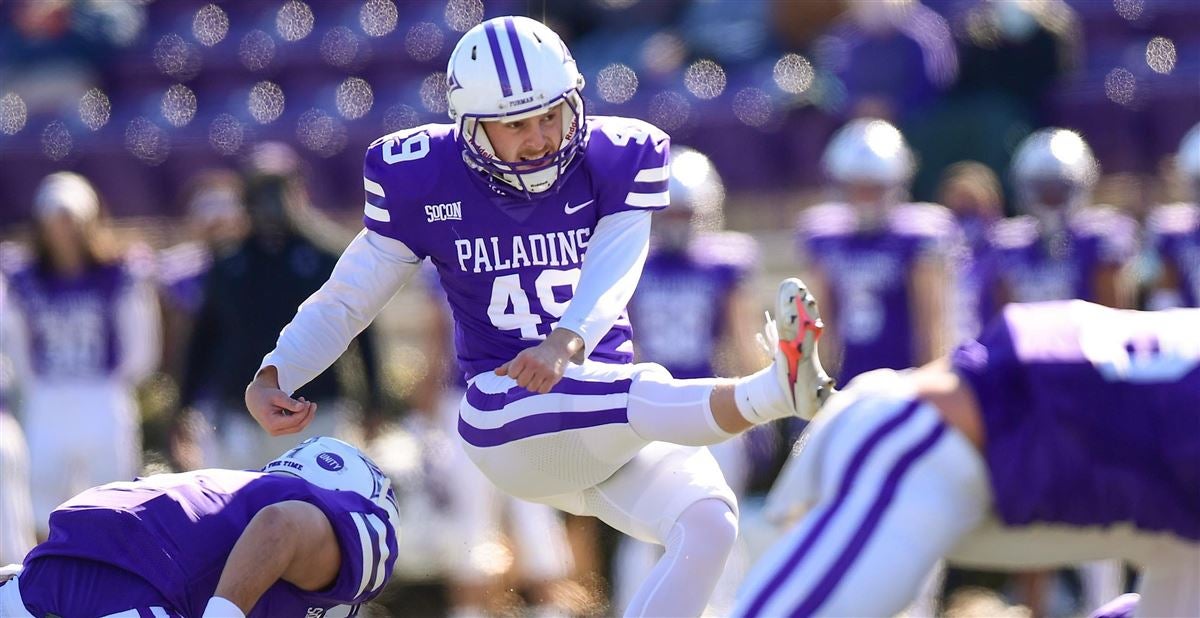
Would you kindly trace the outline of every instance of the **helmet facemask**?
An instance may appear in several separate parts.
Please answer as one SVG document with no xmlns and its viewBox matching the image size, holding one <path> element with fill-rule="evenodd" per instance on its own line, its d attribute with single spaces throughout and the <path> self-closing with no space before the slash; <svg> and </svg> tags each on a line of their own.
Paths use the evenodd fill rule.
<svg viewBox="0 0 1200 618">
<path fill-rule="evenodd" d="M 472 167 L 489 175 L 497 181 L 492 185 L 500 192 L 511 196 L 532 199 L 534 195 L 544 193 L 555 187 L 559 179 L 564 177 L 586 141 L 586 125 L 580 121 L 585 118 L 584 103 L 577 87 L 544 104 L 530 110 L 503 116 L 494 116 L 459 113 L 457 125 L 458 142 L 462 148 L 464 161 Z M 554 152 L 538 159 L 513 162 L 500 160 L 482 125 L 483 121 L 509 122 L 538 116 L 547 112 L 560 103 L 562 130 L 559 146 Z"/>
</svg>

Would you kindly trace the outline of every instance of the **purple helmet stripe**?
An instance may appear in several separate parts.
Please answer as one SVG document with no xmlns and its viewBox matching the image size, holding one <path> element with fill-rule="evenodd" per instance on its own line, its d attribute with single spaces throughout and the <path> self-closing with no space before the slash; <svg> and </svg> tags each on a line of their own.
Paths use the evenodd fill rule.
<svg viewBox="0 0 1200 618">
<path fill-rule="evenodd" d="M 500 47 L 494 24 L 491 20 L 485 23 L 485 30 L 494 63 L 498 74 L 503 96 L 507 97 L 512 95 L 512 90 L 504 60 Z"/>
<path fill-rule="evenodd" d="M 521 82 L 522 92 L 528 92 L 532 90 L 529 72 L 524 57 L 522 48 L 518 39 L 514 22 L 512 17 L 504 17 L 504 24 L 515 59 L 519 77 Z"/>
</svg>

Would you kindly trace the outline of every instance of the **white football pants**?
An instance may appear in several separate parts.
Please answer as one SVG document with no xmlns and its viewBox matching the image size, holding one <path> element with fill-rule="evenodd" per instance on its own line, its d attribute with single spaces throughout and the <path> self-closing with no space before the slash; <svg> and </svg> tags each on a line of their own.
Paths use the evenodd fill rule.
<svg viewBox="0 0 1200 618">
<path fill-rule="evenodd" d="M 1200 546 L 1168 535 L 1148 535 L 1125 528 L 1085 529 L 1056 526 L 1005 528 L 994 521 L 987 467 L 981 455 L 957 430 L 945 424 L 935 407 L 910 397 L 894 372 L 873 372 L 858 379 L 829 402 L 802 439 L 802 446 L 776 484 L 767 506 L 783 513 L 782 502 L 803 505 L 805 512 L 797 525 L 756 565 L 739 594 L 735 616 L 891 616 L 912 602 L 928 572 L 945 556 L 951 564 L 988 569 L 1020 569 L 1058 566 L 1106 558 L 1128 559 L 1144 569 L 1140 615 L 1165 616 L 1200 615 Z"/>
</svg>

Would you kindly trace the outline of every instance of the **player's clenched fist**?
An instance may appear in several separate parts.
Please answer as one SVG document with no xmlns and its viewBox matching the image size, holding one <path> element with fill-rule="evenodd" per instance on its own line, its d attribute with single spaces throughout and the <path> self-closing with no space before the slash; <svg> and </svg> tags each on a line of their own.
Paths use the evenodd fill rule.
<svg viewBox="0 0 1200 618">
<path fill-rule="evenodd" d="M 312 421 L 317 407 L 315 403 L 306 401 L 303 397 L 294 399 L 279 388 L 276 368 L 272 366 L 264 367 L 246 389 L 245 400 L 247 408 L 256 421 L 272 436 L 276 436 L 296 433 L 301 431 Z"/>
<path fill-rule="evenodd" d="M 540 393 L 548 393 L 562 377 L 568 363 L 583 350 L 583 342 L 579 335 L 564 329 L 555 329 L 548 337 L 536 346 L 523 350 L 512 360 L 494 370 L 497 375 L 510 377 L 516 381 L 518 385 L 530 391 Z"/>
</svg>

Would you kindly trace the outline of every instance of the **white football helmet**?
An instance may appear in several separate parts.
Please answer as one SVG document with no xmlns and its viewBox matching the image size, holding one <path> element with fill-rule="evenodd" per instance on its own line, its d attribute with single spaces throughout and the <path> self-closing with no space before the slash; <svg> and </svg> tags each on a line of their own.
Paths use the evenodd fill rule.
<svg viewBox="0 0 1200 618">
<path fill-rule="evenodd" d="M 526 197 L 548 191 L 566 176 L 586 140 L 584 103 L 580 94 L 585 81 L 567 47 L 558 35 L 541 23 L 525 17 L 507 16 L 487 20 L 465 33 L 450 56 L 447 70 L 449 115 L 457 124 L 457 136 L 467 163 L 499 180 L 496 187 L 504 193 Z M 558 150 L 540 159 L 516 163 L 500 161 L 479 122 L 492 120 L 514 121 L 542 114 L 562 102 L 562 139 Z"/>
<path fill-rule="evenodd" d="M 1184 181 L 1189 193 L 1188 197 L 1192 202 L 1200 203 L 1200 122 L 1190 129 L 1181 141 L 1176 159 L 1176 166 L 1179 174 Z"/>
<path fill-rule="evenodd" d="M 849 122 L 836 133 L 827 146 L 822 159 L 822 167 L 829 178 L 839 184 L 861 183 L 906 188 L 915 172 L 915 159 L 902 134 L 896 127 L 883 120 L 868 118 L 861 118 Z"/>
<path fill-rule="evenodd" d="M 1011 166 L 1011 173 L 1016 192 L 1018 207 L 1027 212 L 1058 208 L 1070 208 L 1082 205 L 1088 199 L 1099 175 L 1099 165 L 1086 141 L 1076 132 L 1059 128 L 1047 128 L 1036 131 L 1023 140 L 1015 152 Z"/>
<path fill-rule="evenodd" d="M 295 476 L 326 490 L 354 492 L 368 499 L 387 512 L 397 535 L 400 531 L 397 502 L 389 479 L 370 458 L 353 446 L 335 438 L 322 436 L 307 439 L 263 467 L 262 472 Z"/>
<path fill-rule="evenodd" d="M 657 248 L 669 251 L 685 251 L 696 233 L 720 231 L 724 226 L 723 207 L 725 192 L 722 180 L 709 158 L 700 152 L 684 146 L 672 146 L 670 156 L 671 173 L 668 180 L 668 187 L 671 198 L 671 207 L 655 215 L 654 232 Z"/>
<path fill-rule="evenodd" d="M 685 210 L 691 213 L 697 231 L 720 231 L 724 225 L 723 207 L 725 195 L 725 191 L 722 179 L 709 158 L 696 150 L 682 146 L 676 146 L 671 148 L 670 161 L 671 172 L 668 185 L 671 198 L 671 207 Z"/>
<path fill-rule="evenodd" d="M 96 219 L 99 214 L 99 198 L 91 183 L 85 177 L 73 172 L 64 171 L 51 174 L 42 179 L 37 189 L 34 200 L 34 214 L 37 219 L 41 220 L 60 212 L 66 213 L 82 224 Z"/>
</svg>

